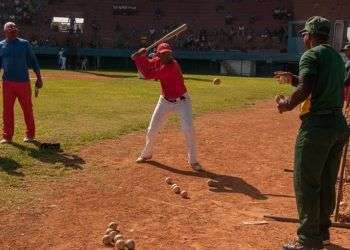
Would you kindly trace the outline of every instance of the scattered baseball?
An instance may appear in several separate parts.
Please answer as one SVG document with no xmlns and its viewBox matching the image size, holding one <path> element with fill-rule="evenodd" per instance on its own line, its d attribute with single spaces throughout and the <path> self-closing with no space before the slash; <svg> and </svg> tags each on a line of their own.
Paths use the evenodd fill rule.
<svg viewBox="0 0 350 250">
<path fill-rule="evenodd" d="M 115 222 L 111 222 L 108 226 L 108 228 L 110 228 L 114 230 L 115 232 L 118 228 L 118 224 Z"/>
<path fill-rule="evenodd" d="M 180 194 L 182 198 L 187 199 L 188 197 L 188 192 L 184 190 L 180 193 Z"/>
<path fill-rule="evenodd" d="M 181 190 L 179 186 L 176 186 L 172 189 L 175 194 L 180 194 Z"/>
<path fill-rule="evenodd" d="M 114 241 L 117 242 L 119 240 L 124 240 L 124 238 L 122 234 L 118 234 L 114 237 Z"/>
<path fill-rule="evenodd" d="M 210 179 L 210 180 L 207 181 L 207 185 L 210 187 L 217 187 L 218 183 L 218 182 L 215 181 Z"/>
<path fill-rule="evenodd" d="M 124 250 L 125 248 L 125 241 L 123 240 L 119 240 L 117 241 L 116 241 L 115 245 L 116 249 L 120 250 Z"/>
<path fill-rule="evenodd" d="M 216 85 L 220 85 L 221 83 L 221 79 L 217 78 L 214 78 L 213 80 L 213 84 Z"/>
<path fill-rule="evenodd" d="M 172 185 L 173 183 L 173 181 L 171 177 L 166 177 L 165 181 L 168 185 Z"/>
<path fill-rule="evenodd" d="M 134 240 L 130 239 L 126 241 L 125 244 L 128 250 L 134 250 L 135 248 L 135 244 Z"/>
<path fill-rule="evenodd" d="M 112 231 L 107 235 L 112 239 L 114 239 L 116 237 L 117 233 L 116 231 Z"/>
<path fill-rule="evenodd" d="M 102 240 L 104 245 L 111 245 L 113 242 L 113 238 L 112 238 L 108 235 L 104 235 Z"/>
<path fill-rule="evenodd" d="M 114 231 L 116 231 L 111 228 L 107 228 L 107 231 L 106 229 L 105 235 L 107 235 L 112 232 Z"/>
<path fill-rule="evenodd" d="M 174 188 L 179 185 L 176 184 L 172 184 L 171 187 L 172 190 Z"/>
</svg>

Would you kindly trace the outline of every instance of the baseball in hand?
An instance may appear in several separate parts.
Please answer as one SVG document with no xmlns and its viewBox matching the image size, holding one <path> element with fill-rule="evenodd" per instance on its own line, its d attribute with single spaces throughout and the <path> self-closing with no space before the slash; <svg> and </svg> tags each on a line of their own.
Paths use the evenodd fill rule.
<svg viewBox="0 0 350 250">
<path fill-rule="evenodd" d="M 275 101 L 278 105 L 279 104 L 284 101 L 286 100 L 284 99 L 286 99 L 284 95 L 278 95 L 275 97 Z"/>
</svg>

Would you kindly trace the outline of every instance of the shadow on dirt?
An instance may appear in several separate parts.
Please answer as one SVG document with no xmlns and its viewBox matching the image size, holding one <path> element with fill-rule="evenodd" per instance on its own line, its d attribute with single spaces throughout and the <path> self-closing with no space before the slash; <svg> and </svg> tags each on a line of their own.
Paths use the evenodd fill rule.
<svg viewBox="0 0 350 250">
<path fill-rule="evenodd" d="M 288 195 L 276 194 L 264 193 L 263 195 L 267 196 L 270 197 L 268 196 L 274 197 L 289 198 L 294 198 L 296 197 L 292 195 Z"/>
<path fill-rule="evenodd" d="M 84 72 L 79 72 L 85 74 L 90 74 L 96 76 L 112 78 L 122 79 L 131 78 L 135 78 L 139 77 L 135 74 L 136 75 L 123 75 L 109 74 L 93 72 L 85 71 L 87 72 L 82 71 Z"/>
<path fill-rule="evenodd" d="M 331 244 L 331 245 L 326 247 L 325 250 L 350 250 L 349 248 L 345 248 L 338 245 Z"/>
<path fill-rule="evenodd" d="M 6 157 L 4 158 L 1 157 L 0 160 L 0 170 L 4 171 L 7 174 L 12 176 L 23 177 L 24 175 L 21 171 L 21 164 L 20 164 L 14 160 Z"/>
<path fill-rule="evenodd" d="M 43 150 L 38 147 L 37 148 L 38 144 L 33 145 L 37 147 L 31 147 L 16 143 L 12 143 L 11 145 L 22 151 L 23 151 L 27 152 L 28 156 L 29 156 L 43 163 L 51 164 L 55 164 L 59 163 L 64 165 L 66 168 L 77 169 L 83 169 L 82 165 L 86 162 L 80 157 L 78 155 L 61 152 L 59 152 L 52 150 Z"/>
<path fill-rule="evenodd" d="M 146 163 L 148 164 L 164 170 L 177 174 L 204 178 L 208 178 L 216 181 L 215 187 L 210 187 L 210 191 L 214 192 L 231 193 L 241 193 L 251 197 L 252 198 L 260 200 L 264 200 L 268 198 L 259 191 L 259 190 L 242 179 L 238 177 L 223 175 L 218 174 L 207 171 L 196 172 L 192 171 L 186 171 L 177 169 L 163 164 L 156 161 L 150 161 Z"/>
</svg>

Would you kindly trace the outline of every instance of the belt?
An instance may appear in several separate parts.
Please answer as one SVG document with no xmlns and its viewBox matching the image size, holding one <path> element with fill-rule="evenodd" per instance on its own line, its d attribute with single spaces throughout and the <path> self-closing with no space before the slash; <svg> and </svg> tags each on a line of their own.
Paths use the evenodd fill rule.
<svg viewBox="0 0 350 250">
<path fill-rule="evenodd" d="M 180 96 L 182 97 L 179 97 L 175 99 L 169 99 L 165 97 L 163 98 L 169 102 L 173 103 L 177 103 L 176 102 L 185 100 L 187 98 L 184 96 Z"/>
</svg>

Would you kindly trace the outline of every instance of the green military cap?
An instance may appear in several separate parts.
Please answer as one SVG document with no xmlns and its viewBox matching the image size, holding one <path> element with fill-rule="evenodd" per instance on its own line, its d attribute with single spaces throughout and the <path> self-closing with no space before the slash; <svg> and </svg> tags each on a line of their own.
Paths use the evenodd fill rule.
<svg viewBox="0 0 350 250">
<path fill-rule="evenodd" d="M 342 50 L 343 51 L 345 51 L 350 50 L 350 43 L 349 43 L 347 44 L 346 44 Z"/>
<path fill-rule="evenodd" d="M 325 18 L 319 16 L 315 16 L 308 19 L 305 24 L 305 28 L 299 32 L 301 34 L 306 32 L 312 35 L 318 34 L 321 35 L 327 35 L 327 37 L 330 33 L 331 28 L 331 24 L 329 20 Z"/>
</svg>

